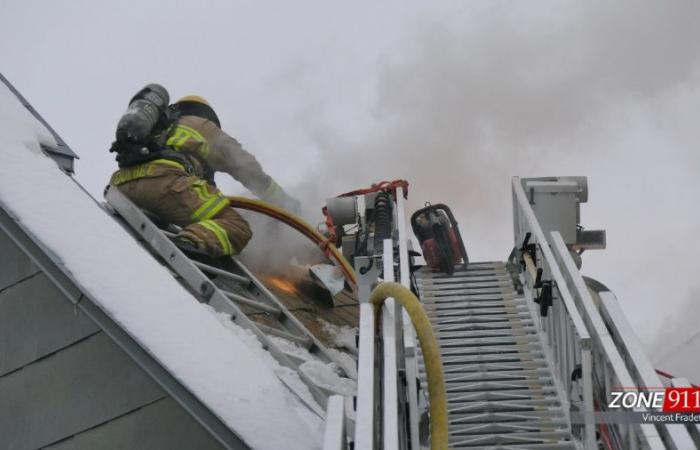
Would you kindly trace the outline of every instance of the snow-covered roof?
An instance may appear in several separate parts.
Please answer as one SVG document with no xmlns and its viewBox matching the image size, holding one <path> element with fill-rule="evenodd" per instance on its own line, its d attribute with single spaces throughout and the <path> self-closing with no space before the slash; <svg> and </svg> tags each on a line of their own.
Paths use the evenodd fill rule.
<svg viewBox="0 0 700 450">
<path fill-rule="evenodd" d="M 29 113 L 5 86 L 0 85 L 0 128 L 3 144 L 0 148 L 0 205 L 53 259 L 81 290 L 181 383 L 253 449 L 311 449 L 320 447 L 322 422 L 275 376 L 278 371 L 288 371 L 277 364 L 252 335 L 199 302 L 187 291 L 72 179 L 57 169 L 56 164 L 42 152 L 41 145 L 55 146 L 53 135 Z"/>
</svg>

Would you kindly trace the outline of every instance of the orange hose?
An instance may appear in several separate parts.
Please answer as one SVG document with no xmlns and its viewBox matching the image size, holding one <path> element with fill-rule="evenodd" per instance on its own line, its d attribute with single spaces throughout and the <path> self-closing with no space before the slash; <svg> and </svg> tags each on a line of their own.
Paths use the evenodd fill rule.
<svg viewBox="0 0 700 450">
<path fill-rule="evenodd" d="M 299 217 L 281 208 L 263 201 L 241 197 L 236 197 L 230 196 L 228 198 L 232 207 L 253 211 L 278 220 L 293 228 L 317 244 L 326 256 L 333 261 L 336 266 L 340 269 L 351 288 L 355 291 L 357 284 L 355 273 L 351 265 L 330 240 L 320 234 L 316 229 Z"/>
</svg>

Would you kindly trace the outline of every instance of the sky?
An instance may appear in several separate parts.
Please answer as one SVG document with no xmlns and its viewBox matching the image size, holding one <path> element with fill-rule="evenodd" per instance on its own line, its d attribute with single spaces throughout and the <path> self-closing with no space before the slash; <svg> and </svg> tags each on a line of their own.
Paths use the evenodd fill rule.
<svg viewBox="0 0 700 450">
<path fill-rule="evenodd" d="M 0 1 L 0 69 L 80 156 L 76 177 L 97 197 L 116 166 L 108 151 L 117 122 L 132 95 L 147 82 L 162 83 L 174 99 L 191 93 L 206 97 L 216 109 L 225 130 L 237 138 L 285 188 L 304 201 L 307 216 L 316 218 L 325 198 L 384 179 L 404 178 L 410 181 L 409 206 L 415 209 L 427 201 L 448 203 L 455 212 L 473 260 L 505 260 L 513 245 L 510 185 L 511 176 L 587 175 L 589 184 L 589 203 L 582 205 L 582 226 L 607 230 L 608 249 L 584 253 L 583 272 L 614 290 L 635 330 L 658 366 L 700 380 L 700 363 L 693 367 L 678 363 L 689 359 L 688 340 L 700 347 L 698 298 L 700 283 L 695 264 L 700 250 L 700 214 L 697 209 L 700 129 L 700 27 L 696 27 L 700 4 L 693 1 L 549 1 L 527 2 L 485 1 L 281 2 L 205 1 L 201 2 L 163 1 Z M 235 181 L 218 175 L 219 187 L 232 194 L 245 193 Z"/>
</svg>

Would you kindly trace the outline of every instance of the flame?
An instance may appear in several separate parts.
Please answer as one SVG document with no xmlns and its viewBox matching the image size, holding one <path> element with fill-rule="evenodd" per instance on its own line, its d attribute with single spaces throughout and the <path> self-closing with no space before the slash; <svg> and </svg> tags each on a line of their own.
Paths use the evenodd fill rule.
<svg viewBox="0 0 700 450">
<path fill-rule="evenodd" d="M 295 284 L 291 281 L 278 276 L 266 276 L 265 279 L 266 283 L 280 291 L 289 295 L 299 295 L 299 290 Z"/>
</svg>

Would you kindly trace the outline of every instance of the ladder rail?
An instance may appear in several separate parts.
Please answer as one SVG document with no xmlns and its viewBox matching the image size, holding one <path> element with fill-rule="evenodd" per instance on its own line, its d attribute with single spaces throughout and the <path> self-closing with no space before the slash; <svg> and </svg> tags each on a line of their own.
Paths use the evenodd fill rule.
<svg viewBox="0 0 700 450">
<path fill-rule="evenodd" d="M 378 378 L 375 355 L 376 351 L 375 318 L 374 307 L 366 301 L 361 301 L 360 306 L 359 338 L 358 381 L 356 408 L 356 419 L 354 443 L 354 448 L 360 450 L 374 450 L 376 441 L 375 436 L 377 430 L 375 420 L 379 403 L 376 386 Z"/>
<path fill-rule="evenodd" d="M 596 408 L 604 410 L 610 397 L 610 391 L 616 386 L 661 387 L 660 381 L 653 371 L 641 349 L 632 342 L 635 337 L 630 328 L 625 328 L 626 321 L 622 318 L 618 327 L 613 320 L 604 321 L 603 315 L 612 314 L 606 311 L 605 303 L 601 301 L 601 312 L 596 306 L 581 274 L 576 266 L 560 232 L 554 231 L 544 234 L 519 177 L 514 177 L 512 181 L 515 238 L 516 246 L 522 242 L 527 232 L 531 233 L 536 249 L 535 259 L 526 254 L 525 287 L 530 296 L 534 295 L 534 261 L 544 270 L 542 279 L 552 280 L 555 295 L 547 317 L 540 320 L 551 359 L 557 369 L 558 381 L 566 387 L 565 392 L 571 392 L 571 376 L 572 362 L 580 372 L 583 385 L 583 410 L 579 417 L 584 423 L 583 442 L 587 449 L 595 439 L 595 424 L 594 413 Z M 660 424 L 609 424 L 609 428 L 619 448 L 637 448 L 642 447 L 654 449 L 677 448 L 691 448 L 693 443 L 685 429 Z M 571 341 L 571 320 L 578 316 L 574 322 L 581 321 L 589 336 L 585 349 L 580 347 L 581 341 L 572 346 L 567 344 Z"/>
<path fill-rule="evenodd" d="M 418 378 L 418 369 L 416 353 L 416 341 L 413 326 L 404 308 L 402 306 L 400 319 L 403 329 L 403 360 L 406 384 L 405 394 L 407 398 L 407 436 L 411 450 L 420 450 L 418 394 L 416 379 Z M 396 191 L 396 210 L 397 236 L 399 247 L 399 281 L 405 287 L 410 289 L 410 262 L 408 252 L 408 244 L 409 236 L 407 232 L 405 208 L 404 187 L 398 187 Z"/>
<path fill-rule="evenodd" d="M 611 291 L 598 293 L 600 300 L 600 312 L 605 323 L 606 329 L 610 330 L 611 337 L 620 350 L 622 357 L 630 372 L 636 386 L 653 387 L 662 387 L 663 383 L 646 355 L 643 351 L 642 346 L 622 310 L 615 296 Z M 657 428 L 664 440 L 672 442 L 678 448 L 690 447 L 690 443 L 682 431 L 678 431 L 680 427 L 670 427 L 665 424 L 658 424 Z M 694 444 L 700 448 L 700 428 L 695 429 L 688 425 L 687 429 Z"/>
<path fill-rule="evenodd" d="M 527 232 L 531 233 L 531 240 L 536 246 L 538 261 L 542 262 L 543 278 L 554 280 L 553 293 L 563 304 L 563 308 L 558 307 L 549 314 L 547 318 L 538 322 L 548 351 L 548 361 L 556 374 L 555 381 L 559 385 L 560 397 L 563 405 L 570 405 L 568 393 L 575 388 L 571 375 L 580 364 L 582 396 L 582 409 L 585 416 L 582 439 L 584 448 L 592 450 L 597 447 L 594 418 L 592 351 L 593 341 L 576 305 L 537 218 L 525 194 L 519 177 L 514 177 L 512 181 L 514 228 L 516 246 L 523 242 Z M 529 298 L 527 302 L 532 308 L 535 276 L 531 269 L 524 272 L 524 287 Z M 569 407 L 565 407 L 567 418 L 570 422 Z M 532 317 L 540 317 L 535 312 Z M 567 338 L 562 340 L 561 335 Z"/>
<path fill-rule="evenodd" d="M 347 450 L 347 433 L 345 423 L 345 400 L 343 396 L 337 395 L 329 396 L 326 412 L 323 445 L 322 450 Z"/>
<path fill-rule="evenodd" d="M 581 312 L 591 331 L 595 341 L 605 352 L 596 352 L 598 369 L 608 364 L 612 369 L 612 379 L 602 378 L 596 387 L 604 401 L 610 398 L 610 391 L 616 386 L 637 386 L 641 388 L 657 388 L 663 386 L 658 376 L 652 377 L 648 375 L 641 377 L 640 365 L 647 361 L 646 356 L 640 353 L 633 354 L 626 351 L 627 347 L 621 342 L 614 341 L 602 317 L 601 313 L 595 305 L 583 279 L 568 251 L 559 232 L 551 232 L 552 249 L 558 261 L 563 268 L 566 279 L 571 291 L 575 293 L 575 299 Z M 641 432 L 647 439 L 646 444 L 653 448 L 654 441 L 658 441 L 659 448 L 667 448 L 667 445 L 677 449 L 692 448 L 694 445 L 691 438 L 682 427 L 670 427 L 666 424 L 653 425 L 648 424 L 630 427 Z M 635 440 L 640 433 L 630 433 L 627 427 L 623 427 L 618 424 L 613 424 L 617 428 L 621 428 L 621 436 L 632 436 Z M 626 333 L 629 340 L 633 334 L 629 328 Z M 647 362 L 647 369 L 652 366 Z M 638 411 L 646 411 L 643 407 Z"/>
<path fill-rule="evenodd" d="M 387 298 L 382 306 L 383 310 L 381 314 L 382 360 L 382 442 L 384 450 L 399 450 L 399 385 L 398 381 L 399 371 L 398 335 L 401 328 L 398 320 L 402 311 L 401 306 L 392 298 Z M 383 252 L 382 256 L 383 262 L 384 282 L 394 282 L 394 271 L 393 244 L 392 239 L 384 239 L 383 244 Z"/>
<path fill-rule="evenodd" d="M 685 426 L 693 441 L 697 448 L 700 448 L 700 424 L 696 423 L 690 423 L 685 425 Z M 676 377 L 671 379 L 671 385 L 674 387 L 684 387 L 689 388 L 694 386 L 685 378 Z"/>
</svg>

